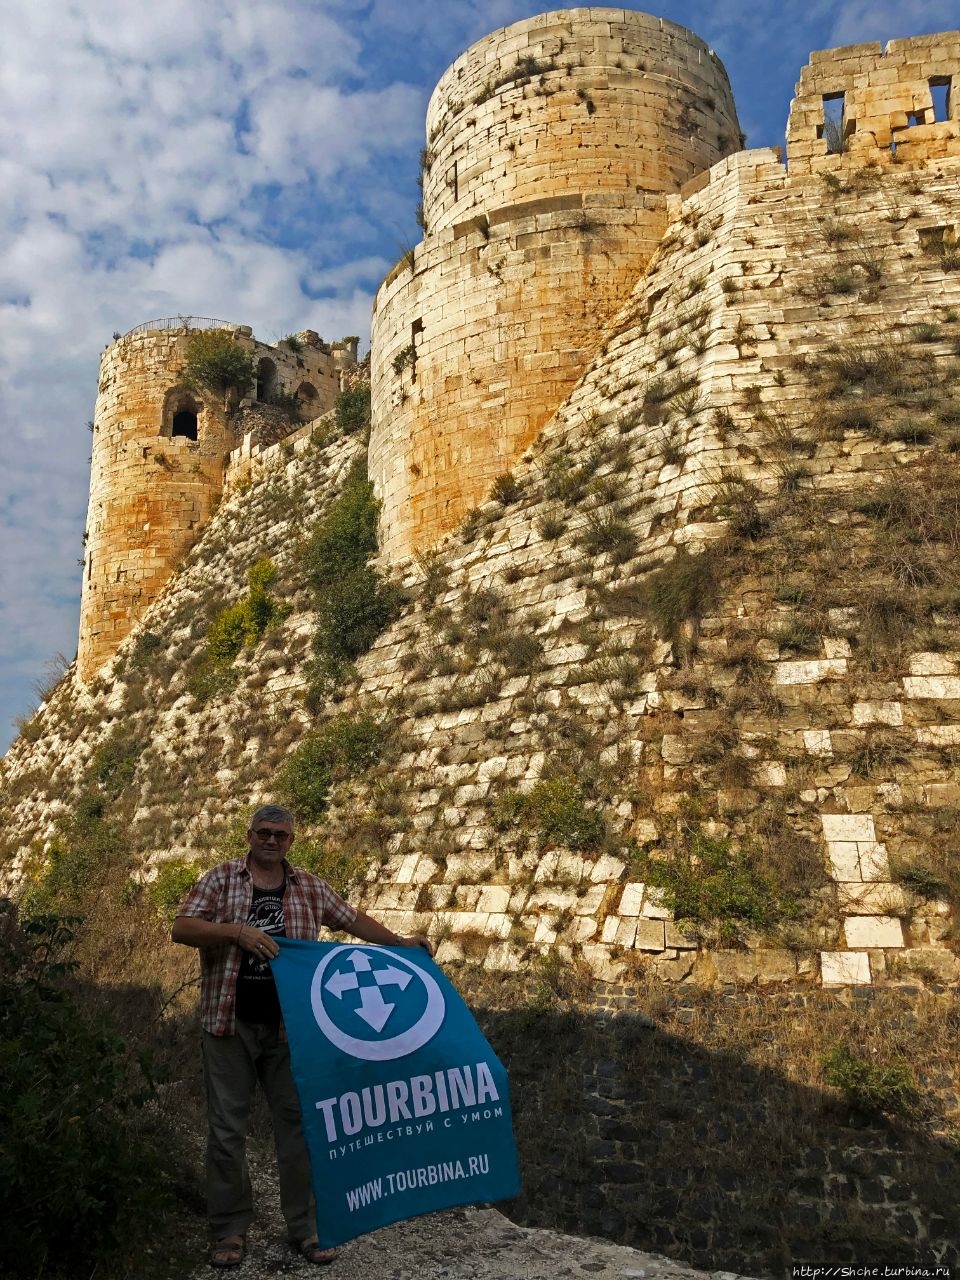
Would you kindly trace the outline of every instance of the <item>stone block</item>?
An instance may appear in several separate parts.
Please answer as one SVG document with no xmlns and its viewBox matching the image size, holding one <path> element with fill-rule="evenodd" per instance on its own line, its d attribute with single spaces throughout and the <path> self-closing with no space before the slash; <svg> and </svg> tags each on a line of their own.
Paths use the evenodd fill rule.
<svg viewBox="0 0 960 1280">
<path fill-rule="evenodd" d="M 832 755 L 831 733 L 826 730 L 806 730 L 803 734 L 804 745 L 807 752 L 812 755 L 824 758 Z"/>
<path fill-rule="evenodd" d="M 508 910 L 511 894 L 511 886 L 503 885 L 489 885 L 481 887 L 477 908 L 480 912 L 504 912 Z"/>
<path fill-rule="evenodd" d="M 825 659 L 820 660 L 785 661 L 774 664 L 773 671 L 773 684 L 786 686 L 818 683 L 825 680 L 843 679 L 847 672 L 847 659 Z"/>
<path fill-rule="evenodd" d="M 821 952 L 821 980 L 824 986 L 839 985 L 868 985 L 872 982 L 870 968 L 869 957 L 866 951 Z"/>
<path fill-rule="evenodd" d="M 690 932 L 686 932 L 671 920 L 664 921 L 665 946 L 669 948 L 675 948 L 679 950 L 696 950 L 698 946 L 697 938 Z"/>
<path fill-rule="evenodd" d="M 821 819 L 824 836 L 826 841 L 871 841 L 875 839 L 874 820 L 872 814 L 822 814 Z"/>
<path fill-rule="evenodd" d="M 940 676 L 903 677 L 904 694 L 908 697 L 918 699 L 960 700 L 960 676 L 950 675 Z"/>
<path fill-rule="evenodd" d="M 898 918 L 890 916 L 874 916 L 851 916 L 845 918 L 843 924 L 846 943 L 851 949 L 892 948 L 902 948 L 904 944 L 902 925 Z"/>
<path fill-rule="evenodd" d="M 857 883 L 842 883 L 838 885 L 838 901 L 841 911 L 863 916 L 899 915 L 908 911 L 909 905 L 906 893 L 901 885 L 888 881 L 874 881 Z"/>
<path fill-rule="evenodd" d="M 884 881 L 889 880 L 889 864 L 886 847 L 883 843 L 875 841 L 858 842 L 857 847 L 860 870 L 860 878 L 865 881 Z"/>
<path fill-rule="evenodd" d="M 854 705 L 852 719 L 854 725 L 865 725 L 877 723 L 893 726 L 901 726 L 903 722 L 902 704 L 898 702 L 888 701 L 884 702 L 859 702 Z"/>
<path fill-rule="evenodd" d="M 633 944 L 638 950 L 661 951 L 665 950 L 665 930 L 663 921 L 639 918 L 635 923 L 634 938 Z"/>
<path fill-rule="evenodd" d="M 934 652 L 922 652 L 911 655 L 909 663 L 910 676 L 935 676 L 956 674 L 958 670 L 958 662 L 947 654 Z"/>
<path fill-rule="evenodd" d="M 904 948 L 896 958 L 896 974 L 901 977 L 905 973 L 914 973 L 928 980 L 946 984 L 954 984 L 960 981 L 960 960 L 951 952 L 943 948 L 935 947 Z"/>
<path fill-rule="evenodd" d="M 624 886 L 619 906 L 619 915 L 627 917 L 640 915 L 645 888 L 644 883 L 630 882 Z"/>
<path fill-rule="evenodd" d="M 833 878 L 838 881 L 859 881 L 861 876 L 859 855 L 856 842 L 832 841 L 827 843 L 827 854 Z"/>
</svg>

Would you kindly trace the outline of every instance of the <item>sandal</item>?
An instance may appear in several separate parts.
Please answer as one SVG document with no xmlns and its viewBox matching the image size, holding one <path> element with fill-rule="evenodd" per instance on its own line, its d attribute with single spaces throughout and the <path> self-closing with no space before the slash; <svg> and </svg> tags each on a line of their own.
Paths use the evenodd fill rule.
<svg viewBox="0 0 960 1280">
<path fill-rule="evenodd" d="M 245 1238 L 241 1236 L 227 1236 L 212 1243 L 210 1251 L 210 1266 L 222 1269 L 240 1266 L 243 1261 L 245 1252 Z"/>
<path fill-rule="evenodd" d="M 312 1237 L 306 1240 L 298 1242 L 293 1242 L 293 1246 L 301 1255 L 305 1259 L 313 1265 L 326 1265 L 333 1262 L 338 1252 L 335 1248 L 321 1249 L 317 1237 Z"/>
</svg>

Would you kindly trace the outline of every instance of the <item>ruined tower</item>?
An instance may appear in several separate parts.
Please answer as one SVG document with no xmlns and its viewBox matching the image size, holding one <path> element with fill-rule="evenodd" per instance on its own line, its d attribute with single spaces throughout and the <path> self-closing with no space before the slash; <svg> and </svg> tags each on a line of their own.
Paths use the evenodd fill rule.
<svg viewBox="0 0 960 1280">
<path fill-rule="evenodd" d="M 111 344 L 102 357 L 93 428 L 90 492 L 86 530 L 77 666 L 81 680 L 90 680 L 110 657 L 159 593 L 179 561 L 198 538 L 222 492 L 230 452 L 258 425 L 257 406 L 269 406 L 279 391 L 295 397 L 306 420 L 330 409 L 340 388 L 342 370 L 356 363 L 356 343 L 347 341 L 332 351 L 310 331 L 272 347 L 255 340 L 249 327 L 178 317 L 145 323 Z M 183 379 L 190 327 L 224 327 L 254 358 L 257 382 L 238 404 L 225 404 L 224 397 L 189 389 Z M 286 419 L 285 431 L 296 424 Z"/>
<path fill-rule="evenodd" d="M 434 542 L 484 496 L 496 476 L 510 468 L 573 386 L 659 242 L 667 222 L 665 197 L 742 145 L 735 107 L 723 64 L 696 35 L 666 20 L 617 7 L 550 12 L 495 32 L 470 48 L 443 75 L 427 108 L 427 144 L 422 156 L 424 238 L 385 279 L 375 301 L 372 335 L 373 426 L 369 470 L 382 503 L 381 546 L 394 561 Z"/>
</svg>

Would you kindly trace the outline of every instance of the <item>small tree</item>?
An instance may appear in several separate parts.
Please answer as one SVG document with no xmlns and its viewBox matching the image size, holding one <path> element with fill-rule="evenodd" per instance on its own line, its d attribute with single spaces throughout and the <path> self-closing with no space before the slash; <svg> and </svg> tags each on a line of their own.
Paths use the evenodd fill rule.
<svg viewBox="0 0 960 1280">
<path fill-rule="evenodd" d="M 232 389 L 241 397 L 255 384 L 256 370 L 253 356 L 224 330 L 199 330 L 190 334 L 187 344 L 184 382 L 192 388 L 222 394 Z"/>
</svg>

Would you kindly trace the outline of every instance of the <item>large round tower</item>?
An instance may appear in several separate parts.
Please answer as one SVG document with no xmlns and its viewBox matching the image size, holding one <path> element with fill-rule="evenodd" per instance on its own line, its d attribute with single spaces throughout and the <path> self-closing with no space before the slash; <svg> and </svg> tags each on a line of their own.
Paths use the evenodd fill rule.
<svg viewBox="0 0 960 1280">
<path fill-rule="evenodd" d="M 740 130 L 728 80 L 721 62 L 697 36 L 673 23 L 630 10 L 601 8 L 551 12 L 495 32 L 470 48 L 443 75 L 429 103 L 423 157 L 423 241 L 387 276 L 375 300 L 372 339 L 373 426 L 369 466 L 382 507 L 381 545 L 394 561 L 433 543 L 483 497 L 496 475 L 510 468 L 565 397 L 658 244 L 666 225 L 665 196 L 740 146 Z"/>
<path fill-rule="evenodd" d="M 108 346 L 102 358 L 95 411 L 77 665 L 80 678 L 88 681 L 108 661 L 168 580 L 177 563 L 193 545 L 220 499 L 228 455 L 244 433 L 258 428 L 257 408 L 275 402 L 279 392 L 296 398 L 305 421 L 332 409 L 345 370 L 356 365 L 356 340 L 346 340 L 332 350 L 311 330 L 272 346 L 255 341 L 250 327 L 175 318 L 145 323 Z M 223 327 L 253 358 L 257 380 L 239 404 L 225 404 L 224 397 L 192 390 L 183 382 L 188 343 L 193 329 Z M 296 417 L 287 422 L 286 431 L 296 427 Z"/>
</svg>

